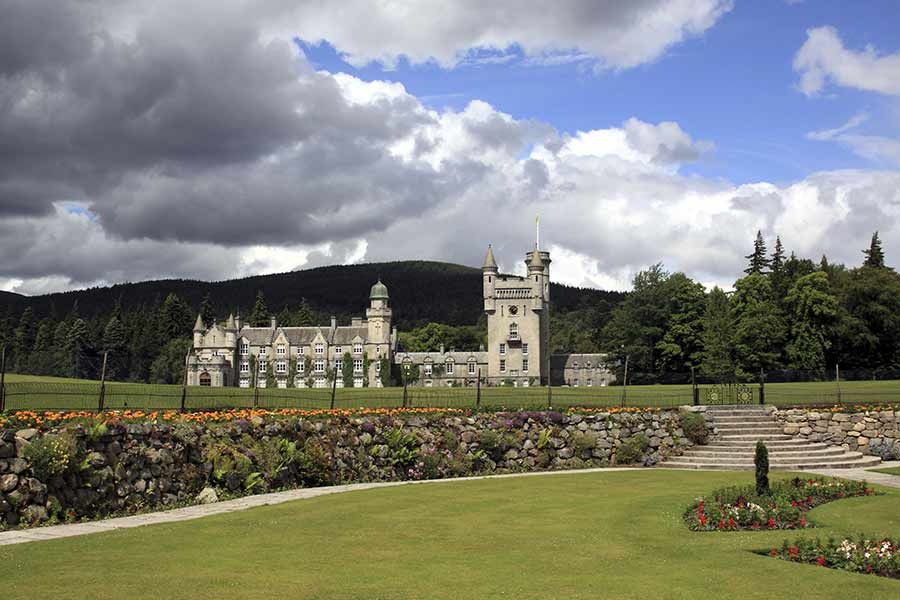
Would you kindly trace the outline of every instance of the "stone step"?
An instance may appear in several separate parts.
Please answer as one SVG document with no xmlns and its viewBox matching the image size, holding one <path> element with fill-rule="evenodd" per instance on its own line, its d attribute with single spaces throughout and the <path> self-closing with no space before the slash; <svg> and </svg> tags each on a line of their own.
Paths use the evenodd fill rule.
<svg viewBox="0 0 900 600">
<path fill-rule="evenodd" d="M 694 446 L 689 450 L 710 451 L 737 453 L 746 452 L 751 453 L 755 452 L 755 444 L 731 445 L 717 443 L 713 443 L 702 446 Z M 834 446 L 819 442 L 811 442 L 803 443 L 799 441 L 797 443 L 774 446 L 767 446 L 769 453 L 789 451 L 813 450 L 833 448 Z"/>
<path fill-rule="evenodd" d="M 777 422 L 770 416 L 766 415 L 741 415 L 739 416 L 717 416 L 714 418 L 709 418 L 717 425 L 735 423 L 754 423 L 758 422 L 767 423 L 773 423 Z"/>
<path fill-rule="evenodd" d="M 792 441 L 796 439 L 792 436 L 783 434 L 769 433 L 763 434 L 741 434 L 739 435 L 727 434 L 719 436 L 716 440 L 725 442 L 730 441 L 736 441 L 743 442 L 750 441 L 755 442 L 761 440 L 765 442 L 774 441 Z"/>
<path fill-rule="evenodd" d="M 863 454 L 856 452 L 844 452 L 837 455 L 810 455 L 770 457 L 770 467 L 799 465 L 800 464 L 820 464 L 863 459 Z M 678 458 L 678 462 L 697 464 L 732 464 L 751 465 L 755 464 L 753 457 L 735 457 L 731 456 L 709 457 L 684 455 Z"/>
<path fill-rule="evenodd" d="M 763 407 L 757 405 L 749 406 L 742 408 L 737 408 L 733 406 L 713 407 L 708 407 L 705 412 L 706 414 L 714 417 L 719 416 L 748 416 L 771 415 L 770 411 Z"/>
<path fill-rule="evenodd" d="M 877 457 L 867 456 L 856 460 L 844 460 L 837 457 L 834 462 L 807 464 L 793 464 L 789 465 L 775 464 L 770 464 L 770 469 L 775 470 L 833 469 L 852 468 L 867 468 L 878 465 L 882 461 Z M 749 471 L 755 468 L 753 464 L 733 463 L 699 463 L 681 462 L 677 457 L 670 461 L 666 461 L 656 466 L 660 468 L 687 469 L 734 470 L 738 471 L 745 470 Z"/>
<path fill-rule="evenodd" d="M 779 457 L 806 456 L 838 455 L 842 454 L 846 451 L 840 447 L 830 447 L 826 446 L 813 448 L 803 447 L 789 450 L 769 451 L 769 458 Z M 684 452 L 684 456 L 711 457 L 748 457 L 752 458 L 756 455 L 753 450 L 747 449 L 734 450 L 736 449 L 712 450 L 691 448 Z"/>
<path fill-rule="evenodd" d="M 729 427 L 716 426 L 716 431 L 721 435 L 758 434 L 784 434 L 784 428 L 771 424 L 760 424 L 756 425 L 744 425 Z"/>
<path fill-rule="evenodd" d="M 772 440 L 764 440 L 766 445 L 769 449 L 789 445 L 801 445 L 819 442 L 811 442 L 802 438 L 798 438 L 791 436 L 780 436 L 784 439 Z M 751 436 L 743 436 L 749 439 L 714 439 L 712 444 L 726 446 L 755 448 L 756 440 Z"/>
</svg>

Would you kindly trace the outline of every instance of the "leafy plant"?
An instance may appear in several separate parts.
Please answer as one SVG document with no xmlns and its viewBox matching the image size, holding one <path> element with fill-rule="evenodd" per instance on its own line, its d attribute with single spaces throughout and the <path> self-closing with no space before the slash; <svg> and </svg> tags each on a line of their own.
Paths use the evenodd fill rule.
<svg viewBox="0 0 900 600">
<path fill-rule="evenodd" d="M 405 432 L 400 428 L 394 428 L 383 433 L 385 442 L 389 450 L 388 460 L 392 465 L 407 466 L 415 462 L 418 454 L 418 441 L 414 434 L 410 432 Z"/>
<path fill-rule="evenodd" d="M 597 446 L 598 436 L 592 432 L 579 432 L 575 433 L 572 440 L 572 446 L 574 451 L 577 456 L 583 456 L 590 453 Z"/>
<path fill-rule="evenodd" d="M 681 423 L 685 436 L 694 443 L 700 445 L 704 445 L 708 442 L 709 431 L 704 414 L 695 412 L 686 412 L 681 415 Z"/>
<path fill-rule="evenodd" d="M 76 449 L 74 441 L 70 436 L 48 434 L 37 438 L 23 450 L 23 455 L 31 464 L 31 468 L 35 477 L 44 482 L 66 473 L 74 463 L 76 456 Z"/>
<path fill-rule="evenodd" d="M 546 428 L 541 430 L 538 436 L 538 439 L 536 443 L 536 447 L 539 451 L 545 449 L 548 445 L 552 436 L 553 432 L 551 428 Z"/>
<path fill-rule="evenodd" d="M 756 489 L 756 493 L 761 496 L 771 494 L 769 482 L 769 463 L 767 447 L 763 441 L 759 440 L 756 445 L 755 457 L 754 461 L 755 465 Z"/>
<path fill-rule="evenodd" d="M 643 454 L 649 447 L 649 438 L 644 434 L 637 434 L 623 441 L 617 449 L 615 455 L 617 464 L 631 464 L 639 462 L 643 456 Z"/>
</svg>

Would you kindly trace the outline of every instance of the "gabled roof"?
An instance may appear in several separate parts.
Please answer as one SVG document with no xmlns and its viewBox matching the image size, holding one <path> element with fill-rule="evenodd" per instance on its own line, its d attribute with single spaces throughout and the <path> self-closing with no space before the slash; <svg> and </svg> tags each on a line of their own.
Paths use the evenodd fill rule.
<svg viewBox="0 0 900 600">
<path fill-rule="evenodd" d="M 354 340 L 365 341 L 368 335 L 368 326 L 340 326 L 335 329 L 331 343 L 337 345 L 343 345 L 352 344 Z"/>
<path fill-rule="evenodd" d="M 477 363 L 487 363 L 489 354 L 485 351 L 473 351 L 471 352 L 461 351 L 439 353 L 441 352 L 399 352 L 395 354 L 395 363 L 402 363 L 407 357 L 412 363 L 419 364 L 424 363 L 428 359 L 435 363 L 444 363 L 451 359 L 456 363 L 467 363 L 470 359 L 474 359 Z"/>
<path fill-rule="evenodd" d="M 321 333 L 322 337 L 327 341 L 328 336 L 324 332 L 322 327 L 285 327 L 283 330 L 287 338 L 289 343 L 293 346 L 309 345 L 314 341 L 317 335 Z"/>
<path fill-rule="evenodd" d="M 246 339 L 250 345 L 268 345 L 272 343 L 274 333 L 274 329 L 263 327 L 243 327 L 239 333 L 239 337 Z"/>
</svg>

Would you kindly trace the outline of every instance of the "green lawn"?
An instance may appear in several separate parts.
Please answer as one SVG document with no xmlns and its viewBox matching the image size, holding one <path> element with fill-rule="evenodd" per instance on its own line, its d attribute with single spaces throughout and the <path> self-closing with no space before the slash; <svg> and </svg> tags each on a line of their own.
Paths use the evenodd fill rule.
<svg viewBox="0 0 900 600">
<path fill-rule="evenodd" d="M 95 410 L 98 405 L 99 382 L 59 378 L 8 374 L 6 381 L 6 410 Z M 629 406 L 676 406 L 692 403 L 691 385 L 644 385 L 627 387 L 553 388 L 552 405 L 559 408 L 575 405 L 618 406 L 624 403 Z M 177 409 L 181 407 L 181 386 L 110 382 L 107 387 L 105 406 L 111 408 Z M 837 386 L 832 382 L 766 384 L 765 391 L 766 403 L 781 405 L 836 404 L 839 398 Z M 331 389 L 260 389 L 255 402 L 263 408 L 328 408 L 331 404 Z M 548 406 L 547 388 L 482 387 L 481 406 L 487 408 L 495 407 L 537 409 Z M 185 404 L 188 409 L 209 409 L 254 406 L 254 393 L 251 389 L 189 387 Z M 900 402 L 900 381 L 842 381 L 840 399 L 846 404 Z M 413 406 L 472 408 L 476 402 L 476 390 L 472 388 L 435 388 L 409 387 L 408 403 Z M 336 389 L 335 408 L 353 408 L 363 406 L 401 406 L 403 399 L 402 387 L 385 388 Z M 759 385 L 749 385 L 753 393 L 753 402 L 758 401 Z M 701 402 L 706 403 L 705 388 L 701 387 Z"/>
<path fill-rule="evenodd" d="M 453 599 L 686 598 L 900 598 L 900 581 L 847 573 L 772 559 L 750 552 L 778 545 L 790 532 L 693 533 L 682 524 L 681 512 L 692 499 L 722 485 L 748 481 L 748 474 L 650 470 L 560 475 L 418 485 L 341 494 L 197 520 L 0 548 L 0 580 L 7 598 L 150 598 Z M 885 495 L 841 500 L 815 509 L 811 516 L 820 527 L 803 535 L 870 534 L 900 536 L 900 492 L 891 489 Z"/>
<path fill-rule="evenodd" d="M 900 476 L 900 467 L 891 467 L 893 468 L 872 469 L 868 469 L 874 472 L 883 473 L 887 474 Z"/>
</svg>

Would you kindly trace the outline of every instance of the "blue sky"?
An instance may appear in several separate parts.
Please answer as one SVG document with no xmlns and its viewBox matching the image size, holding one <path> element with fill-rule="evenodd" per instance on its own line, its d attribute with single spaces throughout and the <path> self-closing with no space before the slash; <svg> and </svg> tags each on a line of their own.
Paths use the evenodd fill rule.
<svg viewBox="0 0 900 600">
<path fill-rule="evenodd" d="M 481 99 L 518 119 L 538 119 L 566 132 L 617 126 L 632 116 L 648 122 L 675 121 L 695 138 L 714 141 L 717 151 L 683 170 L 709 177 L 724 177 L 737 184 L 764 180 L 781 183 L 798 180 L 815 171 L 849 168 L 880 167 L 882 163 L 861 158 L 845 147 L 806 139 L 807 132 L 838 127 L 861 111 L 871 114 L 865 128 L 881 135 L 900 133 L 900 113 L 896 100 L 846 88 L 830 89 L 825 97 L 808 98 L 797 89 L 798 76 L 792 66 L 794 56 L 805 42 L 808 28 L 836 26 L 847 47 L 859 50 L 870 44 L 883 53 L 900 52 L 900 3 L 895 0 L 840 1 L 836 0 L 808 0 L 792 3 L 781 0 L 737 1 L 732 10 L 701 36 L 686 40 L 657 60 L 632 69 L 595 72 L 583 62 L 556 66 L 529 66 L 519 60 L 501 63 L 473 62 L 450 69 L 402 60 L 394 70 L 373 62 L 362 68 L 352 67 L 327 41 L 313 45 L 299 41 L 311 64 L 331 72 L 345 72 L 365 80 L 387 80 L 402 83 L 409 92 L 431 107 L 462 110 L 470 100 Z M 481 51 L 483 58 L 493 54 Z"/>
</svg>

